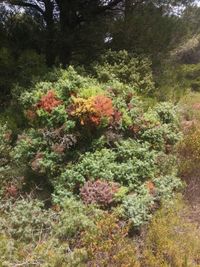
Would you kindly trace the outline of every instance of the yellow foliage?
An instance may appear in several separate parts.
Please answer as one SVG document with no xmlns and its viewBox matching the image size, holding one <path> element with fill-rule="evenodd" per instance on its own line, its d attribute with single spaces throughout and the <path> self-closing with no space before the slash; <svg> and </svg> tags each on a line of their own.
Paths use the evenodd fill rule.
<svg viewBox="0 0 200 267">
<path fill-rule="evenodd" d="M 174 206 L 167 209 L 162 208 L 161 210 L 157 212 L 149 227 L 147 235 L 145 242 L 144 257 L 144 266 L 153 267 L 196 267 L 200 266 L 200 234 L 197 229 L 196 225 L 186 220 L 187 216 L 185 207 L 183 205 L 180 201 L 176 201 L 178 202 Z"/>
<path fill-rule="evenodd" d="M 200 154 L 200 128 L 197 128 L 195 129 L 184 136 L 184 138 L 180 143 L 178 147 L 179 156 L 180 162 L 180 171 L 182 176 L 186 177 L 190 175 L 192 171 L 193 172 L 197 172 L 199 168 Z"/>
<path fill-rule="evenodd" d="M 72 97 L 73 103 L 75 107 L 75 108 L 71 113 L 71 115 L 75 116 L 80 117 L 83 115 L 88 113 L 89 114 L 95 112 L 95 110 L 93 106 L 93 99 L 95 98 L 91 97 L 87 99 L 81 98 L 80 97 L 78 98 L 73 97 L 73 99 Z"/>
</svg>

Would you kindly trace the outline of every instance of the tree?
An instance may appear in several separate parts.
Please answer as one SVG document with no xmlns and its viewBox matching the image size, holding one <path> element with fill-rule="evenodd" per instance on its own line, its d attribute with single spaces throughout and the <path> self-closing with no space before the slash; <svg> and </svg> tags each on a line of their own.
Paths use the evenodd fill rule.
<svg viewBox="0 0 200 267">
<path fill-rule="evenodd" d="M 94 43 L 92 31 L 93 29 L 101 34 L 102 43 L 109 32 L 108 28 L 104 27 L 105 23 L 104 22 L 106 17 L 110 17 L 113 21 L 108 21 L 111 25 L 117 21 L 122 22 L 123 26 L 122 32 L 129 34 L 129 31 L 126 30 L 133 26 L 131 23 L 132 18 L 145 10 L 151 16 L 152 9 L 147 10 L 147 7 L 151 6 L 161 14 L 161 16 L 172 13 L 172 9 L 178 11 L 178 7 L 183 7 L 194 0 L 168 0 L 166 1 L 160 0 L 82 0 L 7 0 L 3 2 L 11 5 L 11 7 L 17 6 L 22 7 L 27 11 L 33 11 L 43 18 L 44 25 L 46 28 L 46 57 L 48 65 L 52 65 L 54 63 L 56 55 L 59 55 L 59 60 L 64 66 L 68 64 L 74 55 L 77 48 L 79 49 L 81 44 L 83 47 L 85 36 L 88 43 L 88 34 L 91 38 L 90 41 Z M 137 31 L 139 31 L 143 34 L 143 28 L 138 25 Z M 119 38 L 123 39 L 124 35 L 120 33 Z M 151 23 L 156 24 L 157 23 L 156 18 Z M 95 25 L 96 29 L 90 26 Z M 158 16 L 154 11 L 154 15 Z M 96 20 L 99 24 L 95 24 Z M 81 35 L 85 33 L 87 36 Z M 121 49 L 125 47 L 118 47 Z M 103 29 L 104 33 L 100 30 Z"/>
</svg>

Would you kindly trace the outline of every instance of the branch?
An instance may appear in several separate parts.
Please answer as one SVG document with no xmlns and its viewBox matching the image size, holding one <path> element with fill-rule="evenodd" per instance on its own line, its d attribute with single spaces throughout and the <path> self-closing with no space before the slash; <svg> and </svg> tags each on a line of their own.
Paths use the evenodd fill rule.
<svg viewBox="0 0 200 267">
<path fill-rule="evenodd" d="M 12 0 L 8 2 L 11 3 L 9 4 L 16 5 L 22 7 L 26 7 L 35 9 L 43 15 L 44 15 L 44 11 L 39 6 L 35 4 L 29 3 L 23 1 L 17 0 Z"/>
</svg>

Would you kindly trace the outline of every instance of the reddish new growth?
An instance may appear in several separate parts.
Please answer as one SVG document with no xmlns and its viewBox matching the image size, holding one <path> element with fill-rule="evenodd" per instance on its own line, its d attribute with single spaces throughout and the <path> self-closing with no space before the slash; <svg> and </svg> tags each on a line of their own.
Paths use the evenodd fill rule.
<svg viewBox="0 0 200 267">
<path fill-rule="evenodd" d="M 119 185 L 115 183 L 111 182 L 110 182 L 99 180 L 95 181 L 90 181 L 86 182 L 84 186 L 82 187 L 80 191 L 80 195 L 82 199 L 85 204 L 97 204 L 101 206 L 107 206 L 111 204 L 114 200 L 114 196 L 117 191 L 118 191 L 119 187 Z"/>
<path fill-rule="evenodd" d="M 114 112 L 112 102 L 113 101 L 109 98 L 108 97 L 99 95 L 100 96 L 96 96 L 93 103 L 94 108 L 97 114 L 98 114 L 102 117 L 110 117 L 112 116 Z"/>
<path fill-rule="evenodd" d="M 50 113 L 51 113 L 53 109 L 62 104 L 62 101 L 58 99 L 54 91 L 50 90 L 49 90 L 46 95 L 42 96 L 42 97 L 38 104 L 37 103 L 37 108 L 41 108 Z"/>
<path fill-rule="evenodd" d="M 38 152 L 35 157 L 33 161 L 31 162 L 31 166 L 32 170 L 36 172 L 40 172 L 40 161 L 41 161 L 43 157 L 43 153 L 39 152 Z"/>
<path fill-rule="evenodd" d="M 90 121 L 95 124 L 98 125 L 100 124 L 101 120 L 103 117 L 108 119 L 109 121 L 110 122 L 114 113 L 113 105 L 112 104 L 112 100 L 109 98 L 105 96 L 101 95 L 97 96 L 96 96 L 93 101 L 93 107 L 95 111 L 95 113 L 91 115 L 90 116 Z"/>
<path fill-rule="evenodd" d="M 7 142 L 11 141 L 12 137 L 12 131 L 8 131 L 4 134 L 4 138 L 6 142 Z"/>
</svg>

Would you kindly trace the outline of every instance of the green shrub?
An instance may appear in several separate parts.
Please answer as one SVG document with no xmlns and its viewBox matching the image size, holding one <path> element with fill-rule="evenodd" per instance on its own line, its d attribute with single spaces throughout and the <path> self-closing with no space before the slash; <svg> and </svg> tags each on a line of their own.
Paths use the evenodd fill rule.
<svg viewBox="0 0 200 267">
<path fill-rule="evenodd" d="M 154 106 L 148 107 L 135 91 L 135 87 L 131 82 L 129 75 L 122 80 L 116 79 L 112 82 L 102 83 L 93 78 L 81 76 L 70 66 L 67 70 L 57 70 L 44 82 L 38 82 L 29 90 L 25 90 L 19 98 L 22 104 L 28 127 L 18 137 L 11 154 L 13 162 L 18 166 L 24 165 L 28 174 L 27 183 L 34 177 L 34 183 L 48 183 L 52 188 L 53 194 L 58 204 L 62 204 L 62 198 L 73 197 L 80 197 L 80 189 L 85 183 L 100 180 L 107 182 L 115 182 L 127 188 L 127 194 L 140 194 L 141 188 L 145 187 L 147 182 L 155 183 L 156 193 L 154 201 L 161 200 L 173 194 L 177 189 L 178 178 L 175 177 L 174 163 L 169 159 L 174 146 L 180 138 L 176 108 L 171 103 L 161 103 Z M 133 58 L 132 67 L 138 74 L 138 86 L 145 90 L 151 85 L 146 83 L 146 76 L 140 76 L 146 67 L 139 69 L 139 61 Z M 121 64 L 130 55 L 119 53 L 119 62 L 124 57 Z M 161 151 L 165 158 L 165 170 L 163 163 L 159 158 Z M 115 63 L 116 73 L 121 71 Z M 146 89 L 142 88 L 142 77 L 144 77 L 143 85 Z"/>
<path fill-rule="evenodd" d="M 51 210 L 45 210 L 43 203 L 37 200 L 32 200 L 20 199 L 13 202 L 8 200 L 5 202 L 1 202 L 0 227 L 0 232 L 5 234 L 19 241 L 28 242 L 36 242 L 40 239 L 47 234 L 49 234 L 53 226 L 54 221 L 56 218 L 56 214 Z"/>
<path fill-rule="evenodd" d="M 115 79 L 125 84 L 129 84 L 138 92 L 145 94 L 150 94 L 154 90 L 154 86 L 153 77 L 151 69 L 151 63 L 149 59 L 140 57 L 134 57 L 124 50 L 118 52 L 110 51 L 102 57 L 102 64 L 95 66 L 96 73 L 98 80 L 105 83 L 111 80 Z"/>
<path fill-rule="evenodd" d="M 147 179 L 147 178 L 154 177 L 157 167 L 155 163 L 155 152 L 151 151 L 148 144 L 140 144 L 135 141 L 130 139 L 130 140 L 120 142 L 115 149 L 104 149 L 95 151 L 94 153 L 90 152 L 83 154 L 80 160 L 77 164 L 63 172 L 60 178 L 64 186 L 68 186 L 69 189 L 71 186 L 76 187 L 83 183 L 85 180 L 92 179 L 96 180 L 99 178 L 109 181 L 114 181 L 126 186 L 128 186 L 132 188 L 136 187 Z"/>
<path fill-rule="evenodd" d="M 62 206 L 62 210 L 61 210 L 58 224 L 55 226 L 54 230 L 57 236 L 62 239 L 66 239 L 70 240 L 72 237 L 75 238 L 79 236 L 81 232 L 87 229 L 95 227 L 94 223 L 95 217 L 98 216 L 98 210 L 96 210 L 92 207 L 88 207 L 83 204 L 83 203 L 72 198 L 67 198 L 63 200 Z"/>
<path fill-rule="evenodd" d="M 152 215 L 151 213 L 151 209 L 153 206 L 154 202 L 154 198 L 149 192 L 147 188 L 142 188 L 137 192 L 139 193 L 132 194 L 125 197 L 122 203 L 123 215 L 131 221 L 133 227 L 138 227 L 145 223 L 150 219 Z"/>
</svg>

